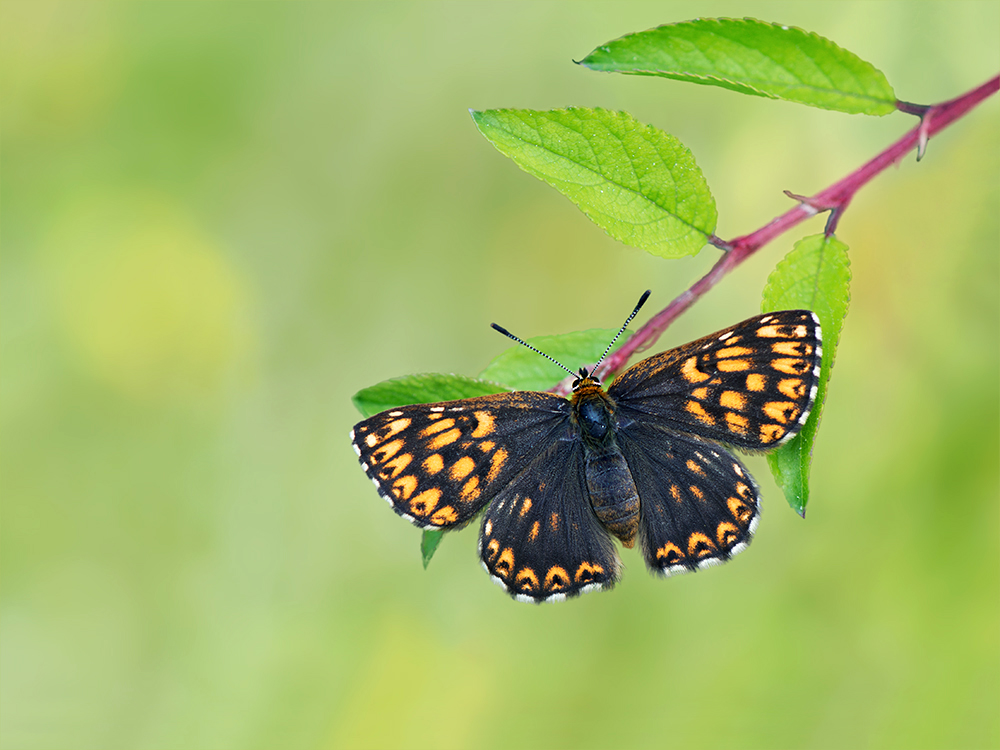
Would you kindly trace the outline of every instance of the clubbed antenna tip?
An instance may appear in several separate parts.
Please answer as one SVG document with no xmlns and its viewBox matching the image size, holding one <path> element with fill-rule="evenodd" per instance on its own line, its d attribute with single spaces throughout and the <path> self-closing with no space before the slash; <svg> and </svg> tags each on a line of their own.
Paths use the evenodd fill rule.
<svg viewBox="0 0 1000 750">
<path fill-rule="evenodd" d="M 614 344 L 637 314 L 648 298 L 651 294 L 651 290 L 646 290 L 641 296 L 635 307 L 621 328 L 612 340 L 596 364 L 591 372 L 597 369 L 597 368 L 610 351 Z"/>
</svg>

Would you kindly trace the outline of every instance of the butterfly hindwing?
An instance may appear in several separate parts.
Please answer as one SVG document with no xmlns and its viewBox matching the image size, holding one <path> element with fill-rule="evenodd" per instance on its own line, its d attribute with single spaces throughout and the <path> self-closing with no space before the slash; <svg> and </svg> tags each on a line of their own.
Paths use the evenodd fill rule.
<svg viewBox="0 0 1000 750">
<path fill-rule="evenodd" d="M 585 483 L 582 444 L 568 431 L 564 437 L 545 447 L 519 476 L 499 493 L 484 514 L 480 537 L 480 555 L 483 565 L 497 583 L 516 599 L 536 602 L 561 599 L 591 590 L 610 587 L 618 580 L 620 564 L 609 533 L 597 520 L 590 506 Z"/>
<path fill-rule="evenodd" d="M 806 421 L 815 399 L 821 363 L 821 337 L 818 319 L 811 311 L 789 310 L 757 316 L 693 342 L 648 358 L 625 371 L 609 388 L 608 393 L 624 409 L 681 432 L 751 450 L 772 449 L 794 436 Z"/>
<path fill-rule="evenodd" d="M 635 482 L 641 501 L 639 538 L 646 563 L 651 570 L 668 575 L 695 570 L 724 562 L 748 546 L 759 519 L 759 505 L 756 485 L 749 473 L 737 459 L 721 447 L 647 423 L 624 424 L 619 433 L 618 442 Z"/>
<path fill-rule="evenodd" d="M 458 528 L 470 520 L 540 451 L 551 442 L 551 433 L 568 421 L 568 401 L 546 393 L 514 392 L 440 403 L 402 406 L 376 415 L 357 424 L 351 434 L 352 442 L 366 473 L 396 512 L 420 528 Z"/>
</svg>

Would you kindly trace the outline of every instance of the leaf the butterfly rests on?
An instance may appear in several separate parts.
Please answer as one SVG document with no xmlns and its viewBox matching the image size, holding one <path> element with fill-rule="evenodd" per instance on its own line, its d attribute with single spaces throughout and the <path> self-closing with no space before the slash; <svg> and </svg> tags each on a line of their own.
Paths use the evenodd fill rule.
<svg viewBox="0 0 1000 750">
<path fill-rule="evenodd" d="M 798 240 L 793 249 L 778 264 L 769 277 L 763 294 L 762 307 L 764 311 L 795 305 L 813 309 L 821 322 L 825 339 L 822 365 L 816 401 L 809 418 L 798 435 L 779 450 L 768 454 L 767 459 L 775 479 L 793 510 L 804 516 L 809 496 L 809 473 L 813 447 L 839 340 L 849 303 L 851 274 L 847 246 L 834 236 L 815 235 Z"/>
</svg>

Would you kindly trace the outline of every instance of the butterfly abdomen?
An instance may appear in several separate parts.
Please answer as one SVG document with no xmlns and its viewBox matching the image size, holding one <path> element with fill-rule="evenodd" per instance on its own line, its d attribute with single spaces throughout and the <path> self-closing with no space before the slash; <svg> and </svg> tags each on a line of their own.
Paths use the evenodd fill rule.
<svg viewBox="0 0 1000 750">
<path fill-rule="evenodd" d="M 621 540 L 625 547 L 632 547 L 638 532 L 640 516 L 640 504 L 638 494 L 631 474 L 625 460 L 616 446 L 614 450 L 599 453 L 586 451 L 586 477 L 590 498 L 590 502 L 595 514 L 605 528 Z"/>
<path fill-rule="evenodd" d="M 585 450 L 585 472 L 591 507 L 601 524 L 627 547 L 632 547 L 639 529 L 640 511 L 639 497 L 629 468 L 615 441 L 612 427 L 614 403 L 593 378 L 588 378 L 579 384 L 572 397 L 573 413 Z"/>
</svg>

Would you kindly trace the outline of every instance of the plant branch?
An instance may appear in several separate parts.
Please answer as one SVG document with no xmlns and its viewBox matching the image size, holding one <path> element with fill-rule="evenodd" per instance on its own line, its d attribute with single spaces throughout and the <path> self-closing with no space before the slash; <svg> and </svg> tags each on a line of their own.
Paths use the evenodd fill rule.
<svg viewBox="0 0 1000 750">
<path fill-rule="evenodd" d="M 831 212 L 824 233 L 829 236 L 834 233 L 840 218 L 858 190 L 887 168 L 901 160 L 911 149 L 918 148 L 918 159 L 929 139 L 1000 89 L 1000 76 L 996 76 L 978 87 L 952 100 L 928 106 L 897 102 L 897 108 L 901 111 L 919 116 L 920 123 L 896 142 L 868 162 L 829 187 L 810 197 L 789 195 L 799 202 L 796 206 L 754 232 L 726 242 L 713 235 L 708 238 L 708 243 L 723 250 L 723 254 L 708 273 L 672 301 L 644 325 L 600 366 L 595 374 L 602 380 L 609 374 L 621 370 L 632 355 L 651 346 L 673 322 L 731 271 L 766 244 L 798 224 L 824 211 Z M 551 390 L 565 395 L 571 391 L 571 379 L 567 378 Z"/>
</svg>

